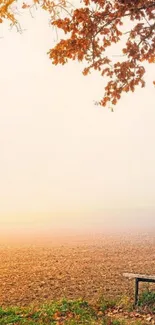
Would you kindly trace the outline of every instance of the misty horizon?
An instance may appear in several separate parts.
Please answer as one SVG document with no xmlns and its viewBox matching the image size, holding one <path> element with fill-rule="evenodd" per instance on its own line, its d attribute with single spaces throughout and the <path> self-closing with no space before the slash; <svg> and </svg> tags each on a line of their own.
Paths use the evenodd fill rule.
<svg viewBox="0 0 155 325">
<path fill-rule="evenodd" d="M 0 222 L 0 243 L 4 240 L 7 242 L 14 240 L 25 241 L 23 240 L 34 242 L 37 240 L 41 243 L 46 241 L 44 240 L 54 240 L 57 238 L 61 243 L 61 237 L 66 240 L 73 237 L 77 238 L 81 236 L 86 237 L 90 235 L 93 236 L 101 236 L 118 235 L 123 236 L 134 235 L 132 236 L 143 234 L 154 234 L 155 229 L 154 214 L 154 209 L 134 209 L 134 213 L 132 209 L 128 210 L 121 209 L 116 212 L 115 213 L 109 210 L 110 212 L 108 216 L 103 215 L 96 217 L 92 216 L 82 219 L 78 218 L 74 219 L 74 214 L 72 220 L 70 217 L 69 219 L 60 217 L 59 219 L 55 220 L 53 216 L 53 221 L 45 220 L 41 222 L 34 222 L 29 220 L 24 223 L 21 217 L 21 221 L 17 223 L 12 222 Z"/>
<path fill-rule="evenodd" d="M 39 12 L 34 19 L 26 15 L 21 18 L 26 30 L 21 36 L 14 29 L 10 32 L 5 25 L 1 26 L 5 36 L 1 40 L 1 78 L 0 141 L 1 148 L 0 189 L 0 233 L 35 233 L 42 234 L 50 231 L 73 232 L 94 232 L 98 231 L 119 232 L 155 230 L 155 154 L 154 145 L 155 133 L 154 122 L 155 118 L 153 85 L 144 89 L 138 88 L 136 93 L 123 96 L 116 108 L 114 113 L 107 109 L 95 106 L 94 100 L 102 97 L 105 81 L 94 73 L 85 78 L 82 74 L 83 63 L 72 62 L 65 66 L 53 66 L 46 54 L 46 50 L 55 44 L 52 35 L 52 30 L 47 22 L 47 15 L 43 12 Z M 150 83 L 149 72 L 152 73 L 152 66 L 147 66 L 146 81 Z M 120 50 L 119 43 L 116 50 Z"/>
</svg>

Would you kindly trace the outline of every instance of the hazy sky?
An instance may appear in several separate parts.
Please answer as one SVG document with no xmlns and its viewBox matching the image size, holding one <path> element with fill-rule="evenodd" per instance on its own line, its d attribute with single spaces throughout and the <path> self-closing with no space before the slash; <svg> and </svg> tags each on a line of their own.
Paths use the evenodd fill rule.
<svg viewBox="0 0 155 325">
<path fill-rule="evenodd" d="M 21 35 L 14 30 L 8 32 L 8 26 L 1 24 L 0 29 L 1 56 L 0 65 L 1 97 L 0 102 L 0 226 L 25 225 L 34 226 L 38 225 L 77 226 L 87 226 L 90 221 L 91 226 L 108 224 L 117 227 L 121 223 L 128 225 L 130 220 L 133 225 L 137 225 L 141 219 L 143 225 L 155 227 L 154 215 L 155 210 L 155 90 L 149 76 L 154 76 L 155 66 L 150 64 L 146 77 L 148 84 L 146 90 L 140 89 L 134 94 L 125 94 L 113 113 L 106 108 L 94 106 L 94 101 L 102 98 L 105 81 L 95 72 L 86 78 L 82 74 L 83 64 L 71 63 L 65 66 L 53 66 L 46 53 L 54 44 L 57 36 L 48 25 L 48 17 L 44 14 L 38 12 L 33 20 L 27 13 L 21 20 L 23 28 L 27 30 Z"/>
</svg>

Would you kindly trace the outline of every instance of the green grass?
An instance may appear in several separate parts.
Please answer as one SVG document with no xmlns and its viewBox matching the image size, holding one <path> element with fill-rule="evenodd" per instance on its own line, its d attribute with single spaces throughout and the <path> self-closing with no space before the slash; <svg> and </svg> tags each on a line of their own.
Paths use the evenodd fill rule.
<svg viewBox="0 0 155 325">
<path fill-rule="evenodd" d="M 150 309 L 151 311 L 155 312 L 155 292 L 153 291 L 145 290 L 147 291 L 145 291 L 141 294 L 139 298 L 138 305 L 141 307 L 146 307 Z"/>
<path fill-rule="evenodd" d="M 38 324 L 43 325 L 48 324 L 52 325 L 57 324 L 71 325 L 78 324 L 96 324 L 97 315 L 94 309 L 85 301 L 79 300 L 71 301 L 64 299 L 58 302 L 52 302 L 49 304 L 45 304 L 39 307 L 34 307 L 34 306 L 26 308 L 0 308 L 0 325 L 10 324 L 15 325 L 25 324 L 26 325 L 34 325 Z"/>
<path fill-rule="evenodd" d="M 70 300 L 64 299 L 60 301 L 48 303 L 40 306 L 34 306 L 24 307 L 16 308 L 18 307 L 6 308 L 0 308 L 0 325 L 64 325 L 126 325 L 142 325 L 142 323 L 134 323 L 127 320 L 118 318 L 117 315 L 112 315 L 115 317 L 108 316 L 108 311 L 112 311 L 116 306 L 116 302 L 112 301 L 108 301 L 102 297 L 99 302 L 98 302 L 93 306 L 87 302 L 80 299 L 78 300 Z"/>
<path fill-rule="evenodd" d="M 108 309 L 113 308 L 118 304 L 118 301 L 115 299 L 107 299 L 103 296 L 102 295 L 98 301 L 98 304 L 101 311 L 104 312 Z"/>
</svg>

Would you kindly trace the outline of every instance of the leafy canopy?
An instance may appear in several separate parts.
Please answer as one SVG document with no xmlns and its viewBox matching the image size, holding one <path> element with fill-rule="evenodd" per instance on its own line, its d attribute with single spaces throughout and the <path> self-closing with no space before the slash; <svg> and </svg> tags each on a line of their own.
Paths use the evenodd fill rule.
<svg viewBox="0 0 155 325">
<path fill-rule="evenodd" d="M 48 11 L 51 19 L 51 25 L 64 31 L 64 38 L 57 42 L 56 46 L 49 50 L 48 54 L 54 65 L 67 63 L 69 59 L 72 60 L 84 61 L 86 66 L 82 74 L 87 75 L 93 69 L 97 70 L 107 81 L 103 99 L 98 103 L 103 106 L 111 104 L 115 105 L 121 97 L 122 93 L 132 91 L 138 86 L 145 87 L 144 77 L 145 71 L 144 62 L 155 63 L 155 0 L 83 0 L 80 7 L 72 9 L 68 8 L 68 2 L 65 0 L 39 0 L 34 0 L 31 5 L 25 2 L 22 4 L 22 8 L 27 8 L 31 9 L 32 6 L 41 6 L 44 10 Z M 18 5 L 19 0 L 0 0 L 0 22 L 2 23 L 5 19 L 10 20 L 12 25 L 18 26 L 18 22 L 15 16 L 12 4 Z M 108 55 L 108 49 L 120 41 L 121 50 L 121 54 L 118 61 L 112 56 Z M 60 14 L 63 8 L 63 16 Z"/>
</svg>

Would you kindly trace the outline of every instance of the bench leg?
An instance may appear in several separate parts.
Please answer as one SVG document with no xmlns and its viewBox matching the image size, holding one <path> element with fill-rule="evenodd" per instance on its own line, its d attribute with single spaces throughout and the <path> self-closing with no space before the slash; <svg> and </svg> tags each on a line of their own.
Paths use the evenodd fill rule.
<svg viewBox="0 0 155 325">
<path fill-rule="evenodd" d="M 138 293 L 139 285 L 138 287 L 139 281 L 136 277 L 135 282 L 135 305 L 137 305 L 138 301 Z"/>
</svg>

